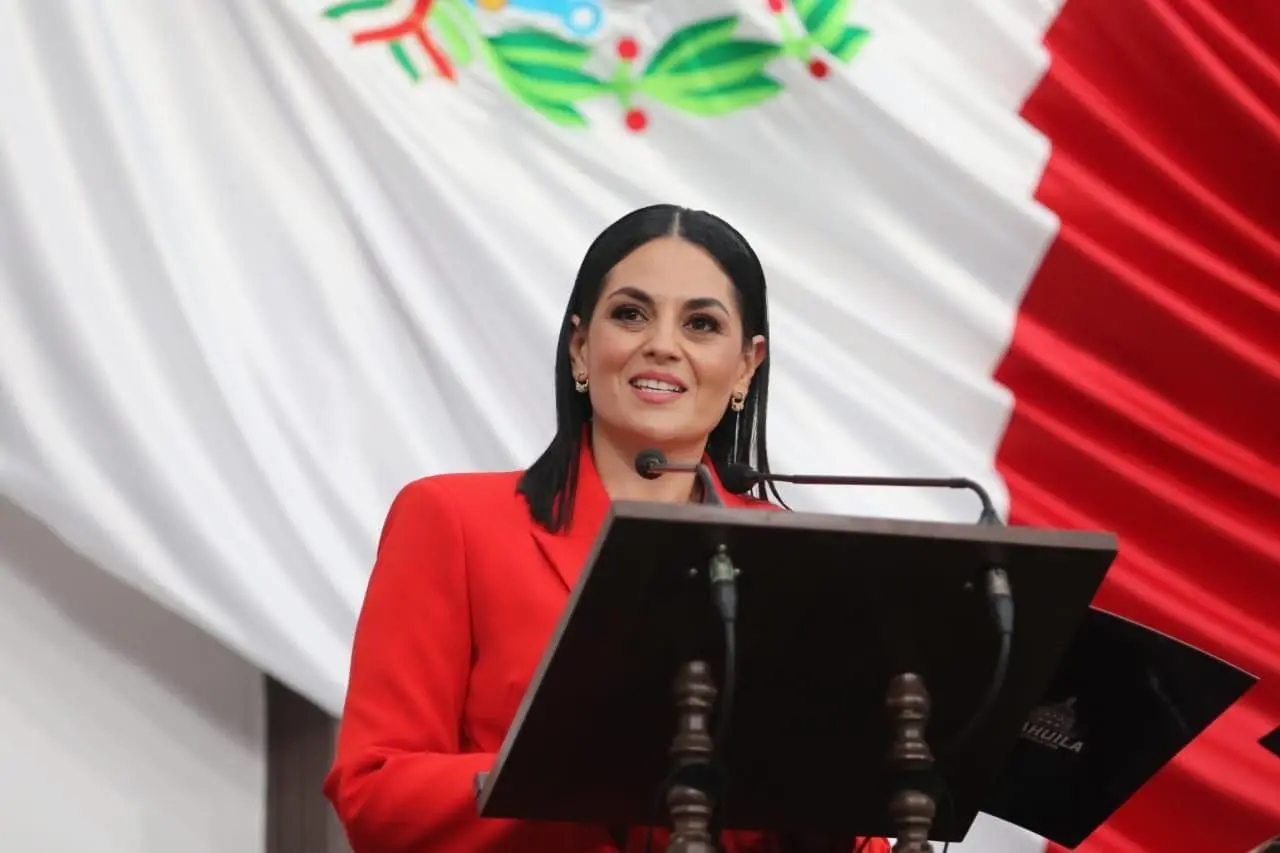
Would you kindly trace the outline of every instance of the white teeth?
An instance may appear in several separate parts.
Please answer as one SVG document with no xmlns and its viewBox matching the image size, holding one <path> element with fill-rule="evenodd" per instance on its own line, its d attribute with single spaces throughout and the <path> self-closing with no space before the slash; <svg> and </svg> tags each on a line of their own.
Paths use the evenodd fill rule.
<svg viewBox="0 0 1280 853">
<path fill-rule="evenodd" d="M 679 386 L 664 382 L 648 379 L 638 379 L 631 382 L 632 386 L 642 389 L 663 392 L 679 393 L 685 390 Z"/>
</svg>

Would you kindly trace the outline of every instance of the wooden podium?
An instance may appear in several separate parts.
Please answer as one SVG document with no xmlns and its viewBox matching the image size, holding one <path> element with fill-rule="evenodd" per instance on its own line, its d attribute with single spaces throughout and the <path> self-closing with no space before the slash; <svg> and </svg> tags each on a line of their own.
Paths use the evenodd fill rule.
<svg viewBox="0 0 1280 853">
<path fill-rule="evenodd" d="M 712 850 L 718 828 L 804 833 L 834 838 L 896 836 L 900 851 L 928 851 L 928 840 L 961 841 L 980 810 L 992 813 L 1070 847 L 1078 843 L 1253 683 L 1253 678 L 1192 648 L 1089 606 L 1116 553 L 1115 536 L 1102 533 L 884 520 L 654 503 L 617 503 L 611 511 L 490 773 L 476 780 L 481 816 L 628 826 L 671 825 L 673 853 Z M 1015 608 L 1010 653 L 1004 661 L 986 590 L 993 567 L 1006 575 Z M 737 597 L 736 618 L 728 625 L 711 600 L 711 579 L 725 580 L 726 565 Z M 1138 712 L 1155 714 L 1159 726 L 1136 725 Z"/>
</svg>

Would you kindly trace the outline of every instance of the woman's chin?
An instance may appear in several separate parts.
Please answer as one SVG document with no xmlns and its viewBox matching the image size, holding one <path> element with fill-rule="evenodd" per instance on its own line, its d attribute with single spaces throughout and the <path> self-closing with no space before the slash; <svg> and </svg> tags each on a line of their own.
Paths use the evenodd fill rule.
<svg viewBox="0 0 1280 853">
<path fill-rule="evenodd" d="M 709 433 L 701 431 L 686 421 L 651 417 L 628 423 L 625 427 L 625 432 L 630 435 L 635 443 L 660 448 L 679 448 L 704 443 Z"/>
</svg>

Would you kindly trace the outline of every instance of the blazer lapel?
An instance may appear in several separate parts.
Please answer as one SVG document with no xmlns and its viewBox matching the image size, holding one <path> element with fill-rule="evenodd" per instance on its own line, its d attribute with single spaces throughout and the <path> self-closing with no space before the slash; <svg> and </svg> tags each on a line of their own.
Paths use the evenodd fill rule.
<svg viewBox="0 0 1280 853">
<path fill-rule="evenodd" d="M 589 446 L 584 439 L 580 453 L 573 516 L 569 528 L 553 534 L 534 522 L 531 532 L 540 550 L 569 590 L 577 583 L 589 555 L 597 533 L 610 507 L 610 501 L 596 470 Z"/>
<path fill-rule="evenodd" d="M 572 590 L 581 574 L 593 543 L 593 539 L 588 537 L 549 532 L 539 526 L 533 528 L 533 536 L 540 550 L 562 581 L 568 590 Z"/>
<path fill-rule="evenodd" d="M 552 534 L 534 522 L 531 533 L 539 548 L 568 590 L 572 590 L 579 579 L 596 537 L 610 506 L 610 501 L 596 470 L 590 449 L 584 440 L 580 456 L 573 519 L 567 530 Z M 733 508 L 777 508 L 746 496 L 740 496 L 726 492 L 712 466 L 712 478 L 717 492 L 726 506 Z M 702 461 L 711 467 L 710 457 L 704 457 Z"/>
</svg>

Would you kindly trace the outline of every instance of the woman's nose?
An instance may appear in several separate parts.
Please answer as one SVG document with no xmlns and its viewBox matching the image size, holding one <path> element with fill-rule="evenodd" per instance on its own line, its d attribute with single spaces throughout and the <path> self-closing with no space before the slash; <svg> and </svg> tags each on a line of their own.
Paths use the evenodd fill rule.
<svg viewBox="0 0 1280 853">
<path fill-rule="evenodd" d="M 678 331 L 674 323 L 658 322 L 650 326 L 650 334 L 645 347 L 646 354 L 653 357 L 667 359 L 679 356 Z"/>
</svg>

